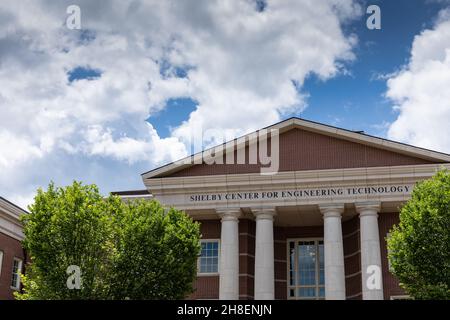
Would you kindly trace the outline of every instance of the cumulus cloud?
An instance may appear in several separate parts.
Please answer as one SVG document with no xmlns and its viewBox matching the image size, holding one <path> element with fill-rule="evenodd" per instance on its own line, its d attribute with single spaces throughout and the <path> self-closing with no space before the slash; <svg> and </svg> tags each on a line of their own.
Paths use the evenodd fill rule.
<svg viewBox="0 0 450 320">
<path fill-rule="evenodd" d="M 124 163 L 137 182 L 141 167 L 148 169 L 188 154 L 189 147 L 186 140 L 193 128 L 236 129 L 239 134 L 276 122 L 285 114 L 302 110 L 307 106 L 306 93 L 301 91 L 305 78 L 312 73 L 325 80 L 345 70 L 345 63 L 354 59 L 352 50 L 357 38 L 343 33 L 341 25 L 360 15 L 362 10 L 354 0 L 302 1 L 287 0 L 268 2 L 262 9 L 253 0 L 231 1 L 118 1 L 103 2 L 95 1 L 5 0 L 0 5 L 0 189 L 14 196 L 26 186 L 24 194 L 31 194 L 31 189 L 57 176 L 59 171 L 68 173 L 75 157 L 84 169 L 71 178 L 98 178 L 97 182 L 110 190 L 112 178 L 103 176 L 108 170 L 99 169 L 97 159 L 105 159 L 104 166 L 112 172 Z M 197 107 L 183 123 L 173 129 L 170 137 L 161 138 L 156 130 L 144 121 L 166 107 L 167 100 L 186 97 L 198 102 Z M 65 27 L 66 7 L 73 4 L 80 5 L 82 30 L 70 30 Z M 94 77 L 72 81 L 74 70 L 95 70 L 99 74 Z M 17 176 L 23 174 L 15 187 L 10 185 L 10 176 Z M 38 162 L 40 175 L 34 173 Z"/>
<path fill-rule="evenodd" d="M 425 30 L 414 38 L 409 64 L 402 70 L 390 78 L 387 83 L 388 87 L 387 96 L 395 102 L 395 108 L 399 113 L 398 117 L 391 125 L 388 131 L 388 136 L 393 139 L 419 146 L 449 153 L 450 149 L 450 138 L 447 134 L 450 122 L 450 17 L 447 11 L 442 11 L 433 29 Z"/>
<path fill-rule="evenodd" d="M 146 159 L 155 163 L 159 163 L 168 162 L 174 159 L 180 158 L 186 155 L 185 150 L 185 146 L 175 138 L 168 138 L 162 139 L 158 136 L 156 131 L 148 123 L 149 139 L 136 139 L 124 136 L 114 139 L 112 129 L 109 128 L 105 129 L 98 125 L 89 127 L 84 134 L 86 144 L 83 151 L 89 155 L 96 156 L 112 157 L 123 161 L 127 161 L 131 164 Z M 154 150 L 158 150 L 157 154 Z"/>
</svg>

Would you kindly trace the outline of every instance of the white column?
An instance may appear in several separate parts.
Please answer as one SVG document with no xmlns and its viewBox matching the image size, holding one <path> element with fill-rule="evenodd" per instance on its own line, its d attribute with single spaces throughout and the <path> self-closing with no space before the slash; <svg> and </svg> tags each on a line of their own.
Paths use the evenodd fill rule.
<svg viewBox="0 0 450 320">
<path fill-rule="evenodd" d="M 221 232 L 220 255 L 220 259 L 219 272 L 220 276 L 219 289 L 219 300 L 239 300 L 239 242 L 238 219 L 241 213 L 239 208 L 236 209 L 221 209 L 217 211 L 221 218 Z"/>
<path fill-rule="evenodd" d="M 342 214 L 344 211 L 344 204 L 331 204 L 329 205 L 320 205 L 319 208 L 323 215 L 324 223 L 324 253 L 325 275 L 325 298 L 328 300 L 345 300 L 346 296 L 345 287 L 345 279 L 344 258 L 342 232 L 341 219 Z"/>
<path fill-rule="evenodd" d="M 255 285 L 254 290 L 254 300 L 273 300 L 275 287 L 274 284 L 274 252 L 273 229 L 273 220 L 275 213 L 275 208 L 265 208 L 263 209 L 251 209 L 256 218 L 256 228 L 255 251 L 255 272 L 254 281 Z"/>
<path fill-rule="evenodd" d="M 363 300 L 383 300 L 383 292 L 380 245 L 378 222 L 378 212 L 380 208 L 380 202 L 366 202 L 364 203 L 355 203 L 356 209 L 360 217 L 361 259 L 362 287 Z"/>
</svg>

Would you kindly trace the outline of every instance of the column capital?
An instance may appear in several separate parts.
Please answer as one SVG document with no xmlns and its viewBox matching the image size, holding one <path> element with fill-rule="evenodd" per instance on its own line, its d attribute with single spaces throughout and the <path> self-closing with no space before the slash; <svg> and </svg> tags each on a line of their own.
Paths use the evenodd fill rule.
<svg viewBox="0 0 450 320">
<path fill-rule="evenodd" d="M 234 221 L 238 220 L 241 215 L 241 211 L 240 208 L 220 208 L 216 209 L 216 212 L 220 217 L 222 221 Z"/>
<path fill-rule="evenodd" d="M 355 205 L 356 211 L 361 215 L 359 216 L 373 215 L 377 215 L 380 210 L 381 206 L 381 202 L 377 201 L 372 201 L 368 202 L 356 202 Z"/>
<path fill-rule="evenodd" d="M 276 215 L 276 211 L 275 207 L 254 207 L 250 209 L 257 220 L 261 220 L 265 219 L 268 220 L 273 220 L 274 216 Z"/>
<path fill-rule="evenodd" d="M 344 204 L 321 204 L 323 205 L 319 205 L 319 209 L 322 214 L 324 218 L 333 217 L 341 217 L 343 212 L 344 212 Z"/>
</svg>

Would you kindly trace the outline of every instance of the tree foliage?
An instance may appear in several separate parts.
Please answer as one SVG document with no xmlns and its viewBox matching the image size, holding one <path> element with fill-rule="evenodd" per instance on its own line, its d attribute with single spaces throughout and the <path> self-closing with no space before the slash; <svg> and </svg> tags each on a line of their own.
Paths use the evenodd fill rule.
<svg viewBox="0 0 450 320">
<path fill-rule="evenodd" d="M 31 264 L 27 267 L 26 276 L 22 276 L 23 292 L 15 295 L 19 299 L 169 299 L 181 298 L 192 291 L 192 285 L 196 272 L 196 261 L 200 248 L 199 242 L 200 234 L 198 224 L 193 222 L 186 214 L 172 208 L 167 210 L 155 201 L 136 201 L 124 202 L 117 196 L 102 197 L 96 185 L 85 185 L 75 181 L 70 187 L 57 188 L 51 183 L 46 192 L 39 188 L 34 203 L 29 207 L 30 214 L 23 216 L 25 238 L 24 246 L 31 259 Z M 67 269 L 70 265 L 80 266 L 82 284 L 80 289 L 69 289 L 67 285 L 68 276 Z"/>
<path fill-rule="evenodd" d="M 400 224 L 393 228 L 388 239 L 389 258 L 393 274 L 398 278 L 402 287 L 413 297 L 417 299 L 450 299 L 450 171 L 442 170 L 431 179 L 418 183 L 413 191 L 411 200 L 407 202 L 400 212 Z"/>
<path fill-rule="evenodd" d="M 200 233 L 198 224 L 192 222 L 188 216 L 172 208 L 166 210 L 156 201 L 149 202 L 142 201 L 135 203 L 130 203 L 126 208 L 117 230 L 120 237 L 118 242 L 114 276 L 117 284 L 114 291 L 115 298 L 146 299 L 182 299 L 187 292 L 192 292 L 192 284 L 197 272 L 196 262 L 200 249 L 199 239 Z"/>
</svg>

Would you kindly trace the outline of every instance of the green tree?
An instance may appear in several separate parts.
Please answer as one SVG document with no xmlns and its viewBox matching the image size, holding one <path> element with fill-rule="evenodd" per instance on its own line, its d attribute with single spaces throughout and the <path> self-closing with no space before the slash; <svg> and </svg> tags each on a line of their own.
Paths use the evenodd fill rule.
<svg viewBox="0 0 450 320">
<path fill-rule="evenodd" d="M 111 197 L 103 199 L 95 185 L 83 185 L 77 181 L 70 186 L 63 188 L 56 188 L 52 182 L 46 191 L 39 189 L 32 205 L 29 208 L 30 214 L 23 216 L 25 238 L 23 244 L 32 262 L 27 268 L 27 275 L 24 280 L 24 294 L 17 296 L 23 299 L 102 299 L 107 298 L 110 290 L 110 282 L 108 276 L 113 268 L 114 238 L 112 223 L 112 216 L 115 212 L 120 211 L 123 205 L 119 198 Z M 72 265 L 80 267 L 82 281 L 80 290 L 69 290 L 67 286 L 67 268 Z"/>
<path fill-rule="evenodd" d="M 120 237 L 117 248 L 117 258 L 115 262 L 115 272 L 116 282 L 114 298 L 119 299 L 127 298 L 134 299 L 180 299 L 192 292 L 192 284 L 195 278 L 197 270 L 196 262 L 200 249 L 200 231 L 198 223 L 194 223 L 186 214 L 172 208 L 166 209 L 159 203 L 155 201 L 136 201 L 128 204 L 120 222 L 118 229 Z"/>
<path fill-rule="evenodd" d="M 155 299 L 159 298 L 166 299 L 181 298 L 192 291 L 192 282 L 195 275 L 196 260 L 199 250 L 199 226 L 182 212 L 172 209 L 165 212 L 162 206 L 155 201 L 149 202 L 124 202 L 117 196 L 102 197 L 96 185 L 85 185 L 75 181 L 70 187 L 56 188 L 52 182 L 46 191 L 39 189 L 34 202 L 29 208 L 30 214 L 23 216 L 25 239 L 23 243 L 32 263 L 26 268 L 26 276 L 22 276 L 23 292 L 15 294 L 17 299 Z M 70 265 L 79 267 L 81 272 L 81 289 L 68 289 L 67 282 L 69 275 L 66 270 Z"/>
<path fill-rule="evenodd" d="M 413 191 L 411 200 L 407 202 L 400 212 L 400 223 L 392 229 L 388 239 L 389 258 L 393 273 L 399 280 L 402 287 L 413 297 L 417 299 L 450 299 L 450 171 L 442 170 L 430 179 L 417 184 Z"/>
</svg>

